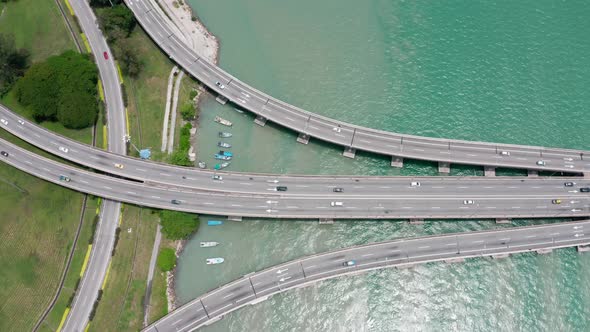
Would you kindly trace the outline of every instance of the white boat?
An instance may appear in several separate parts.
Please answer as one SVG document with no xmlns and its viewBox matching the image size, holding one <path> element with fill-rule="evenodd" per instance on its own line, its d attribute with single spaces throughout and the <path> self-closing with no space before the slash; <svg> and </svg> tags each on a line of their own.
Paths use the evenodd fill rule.
<svg viewBox="0 0 590 332">
<path fill-rule="evenodd" d="M 206 242 L 200 242 L 200 247 L 213 247 L 219 245 L 219 243 L 218 242 L 208 241 Z"/>
<path fill-rule="evenodd" d="M 206 260 L 206 264 L 209 265 L 220 264 L 224 262 L 224 260 L 225 259 L 217 257 L 219 258 L 207 258 Z"/>
<path fill-rule="evenodd" d="M 234 108 L 235 111 L 241 114 L 245 113 L 244 112 L 243 110 L 236 108 Z"/>
<path fill-rule="evenodd" d="M 199 168 L 204 169 L 206 168 L 206 163 L 202 161 L 199 161 L 198 166 Z"/>
<path fill-rule="evenodd" d="M 220 147 L 225 148 L 231 148 L 231 144 L 229 143 L 220 141 L 217 145 Z"/>
<path fill-rule="evenodd" d="M 217 115 L 214 119 L 214 121 L 223 125 L 227 126 L 231 126 L 234 124 L 228 120 L 222 118 L 218 116 Z"/>
</svg>

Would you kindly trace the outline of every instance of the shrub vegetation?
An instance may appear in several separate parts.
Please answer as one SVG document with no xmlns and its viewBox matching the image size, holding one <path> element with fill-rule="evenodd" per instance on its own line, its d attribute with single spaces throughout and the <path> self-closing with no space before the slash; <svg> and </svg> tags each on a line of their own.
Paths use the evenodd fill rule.
<svg viewBox="0 0 590 332">
<path fill-rule="evenodd" d="M 162 228 L 162 232 L 168 239 L 177 240 L 188 239 L 192 234 L 198 230 L 200 222 L 198 216 L 199 215 L 176 211 L 162 210 L 160 213 L 160 221 Z"/>
<path fill-rule="evenodd" d="M 170 271 L 175 267 L 176 263 L 176 257 L 174 249 L 170 248 L 164 248 L 160 250 L 157 260 L 157 264 L 161 271 L 166 272 Z"/>
<path fill-rule="evenodd" d="M 28 50 L 24 49 L 16 49 L 13 35 L 4 35 L 0 34 L 0 97 L 7 93 L 21 75 L 22 77 L 27 67 L 30 54 Z"/>
</svg>

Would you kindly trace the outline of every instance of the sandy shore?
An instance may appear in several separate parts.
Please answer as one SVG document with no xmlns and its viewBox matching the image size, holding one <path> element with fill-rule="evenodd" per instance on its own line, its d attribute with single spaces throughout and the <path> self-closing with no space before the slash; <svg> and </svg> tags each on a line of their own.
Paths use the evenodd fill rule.
<svg viewBox="0 0 590 332">
<path fill-rule="evenodd" d="M 218 63 L 219 51 L 219 43 L 216 37 L 209 32 L 203 23 L 198 20 L 196 15 L 188 4 L 183 0 L 151 0 L 158 2 L 160 6 L 172 21 L 172 23 L 178 27 L 178 33 L 183 34 L 178 37 L 185 41 L 191 48 L 201 56 L 216 64 Z M 175 279 L 176 267 L 166 275 L 167 287 L 168 312 L 173 311 L 178 307 L 177 297 L 175 291 Z M 186 240 L 176 241 L 176 256 L 179 257 L 183 250 L 187 242 Z M 194 101 L 197 106 L 205 89 L 201 88 L 196 100 Z"/>
</svg>

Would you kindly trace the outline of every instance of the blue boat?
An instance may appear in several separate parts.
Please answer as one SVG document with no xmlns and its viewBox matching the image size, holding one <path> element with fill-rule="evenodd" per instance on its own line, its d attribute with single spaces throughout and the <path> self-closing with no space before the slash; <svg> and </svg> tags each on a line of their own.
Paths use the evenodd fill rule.
<svg viewBox="0 0 590 332">
<path fill-rule="evenodd" d="M 233 157 L 233 153 L 228 151 L 224 151 L 220 150 L 218 153 L 218 154 L 227 156 L 232 157 Z"/>
<path fill-rule="evenodd" d="M 217 226 L 223 224 L 223 222 L 222 221 L 214 220 L 209 220 L 207 224 L 210 226 Z"/>
<path fill-rule="evenodd" d="M 214 156 L 215 159 L 228 161 L 232 159 L 232 157 L 224 155 L 216 154 Z"/>
</svg>

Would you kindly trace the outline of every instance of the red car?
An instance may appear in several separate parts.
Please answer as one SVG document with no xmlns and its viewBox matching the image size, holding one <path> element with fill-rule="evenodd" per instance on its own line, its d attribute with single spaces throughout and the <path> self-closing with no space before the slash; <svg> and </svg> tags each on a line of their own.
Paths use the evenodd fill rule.
<svg viewBox="0 0 590 332">
<path fill-rule="evenodd" d="M 104 55 L 105 60 L 108 60 L 108 54 L 105 50 L 105 52 L 103 52 L 103 57 Z"/>
</svg>

